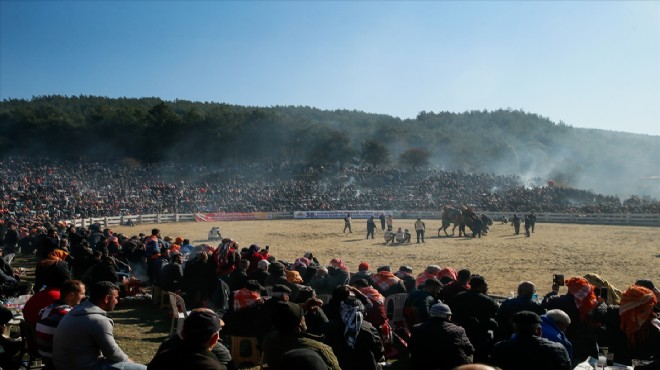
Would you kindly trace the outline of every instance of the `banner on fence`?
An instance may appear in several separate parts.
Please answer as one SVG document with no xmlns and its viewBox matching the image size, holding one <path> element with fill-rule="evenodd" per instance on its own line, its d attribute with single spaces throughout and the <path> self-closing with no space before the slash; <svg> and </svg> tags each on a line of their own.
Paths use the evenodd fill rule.
<svg viewBox="0 0 660 370">
<path fill-rule="evenodd" d="M 222 212 L 220 213 L 199 213 L 195 214 L 195 218 L 197 222 L 229 221 L 252 220 L 268 220 L 272 219 L 272 214 L 264 212 L 230 212 L 226 213 Z"/>
<path fill-rule="evenodd" d="M 294 211 L 294 219 L 342 219 L 349 213 L 351 214 L 351 218 L 356 219 L 367 219 L 372 216 L 378 218 L 382 212 L 387 216 L 390 215 L 394 215 L 393 211 L 358 210 L 360 211 Z"/>
</svg>

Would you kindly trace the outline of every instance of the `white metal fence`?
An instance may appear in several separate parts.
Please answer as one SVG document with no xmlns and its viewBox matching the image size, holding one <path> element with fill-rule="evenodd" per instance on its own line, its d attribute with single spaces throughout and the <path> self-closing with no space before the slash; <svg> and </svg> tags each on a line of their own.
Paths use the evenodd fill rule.
<svg viewBox="0 0 660 370">
<path fill-rule="evenodd" d="M 537 223 L 546 223 L 586 224 L 609 225 L 648 226 L 660 227 L 660 214 L 573 214 L 551 213 L 537 213 Z M 148 214 L 146 215 L 128 215 L 108 217 L 97 217 L 82 219 L 75 219 L 71 221 L 75 226 L 87 227 L 92 224 L 98 223 L 106 227 L 129 224 L 129 220 L 136 224 L 151 224 L 181 222 L 196 222 L 195 214 Z M 412 219 L 419 217 L 426 219 L 441 219 L 441 212 L 422 211 L 418 212 L 410 211 L 393 211 L 394 218 Z M 505 217 L 512 218 L 513 212 L 484 212 L 495 221 Z M 272 213 L 272 219 L 293 219 L 293 213 L 280 213 Z"/>
</svg>

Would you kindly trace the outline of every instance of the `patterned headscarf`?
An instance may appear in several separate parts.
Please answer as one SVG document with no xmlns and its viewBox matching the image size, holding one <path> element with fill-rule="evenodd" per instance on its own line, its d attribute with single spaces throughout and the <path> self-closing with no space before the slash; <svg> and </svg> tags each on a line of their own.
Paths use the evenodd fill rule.
<svg viewBox="0 0 660 370">
<path fill-rule="evenodd" d="M 585 278 L 579 277 L 573 277 L 565 281 L 569 293 L 574 297 L 576 305 L 579 311 L 581 320 L 585 319 L 588 314 L 599 304 L 594 292 L 594 288 Z"/>
<path fill-rule="evenodd" d="M 344 335 L 347 344 L 351 349 L 355 349 L 355 345 L 363 320 L 363 316 L 361 308 L 361 303 L 356 299 L 348 299 L 340 302 L 340 316 L 344 324 L 345 324 Z"/>
<path fill-rule="evenodd" d="M 649 332 L 648 330 L 640 330 L 643 326 L 648 325 L 655 316 L 653 312 L 653 306 L 657 303 L 657 299 L 651 290 L 641 286 L 633 285 L 623 293 L 619 309 L 620 319 L 620 327 L 625 333 L 628 338 L 628 342 L 633 345 L 640 344 L 645 340 Z"/>
<path fill-rule="evenodd" d="M 617 289 L 613 286 L 607 281 L 596 274 L 591 273 L 584 275 L 585 279 L 596 288 L 604 289 L 608 289 L 607 299 L 608 303 L 616 305 L 620 304 L 622 293 L 619 289 Z"/>
<path fill-rule="evenodd" d="M 330 265 L 345 271 L 349 271 L 347 266 L 345 265 L 344 261 L 338 258 L 335 258 L 331 260 Z"/>
<path fill-rule="evenodd" d="M 437 277 L 439 279 L 446 277 L 450 278 L 453 280 L 457 280 L 458 275 L 457 270 L 451 267 L 445 267 L 438 272 Z"/>
</svg>

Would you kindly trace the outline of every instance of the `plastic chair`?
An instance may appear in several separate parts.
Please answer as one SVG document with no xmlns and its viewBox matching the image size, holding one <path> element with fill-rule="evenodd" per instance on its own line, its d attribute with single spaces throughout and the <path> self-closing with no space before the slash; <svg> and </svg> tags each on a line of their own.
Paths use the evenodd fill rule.
<svg viewBox="0 0 660 370">
<path fill-rule="evenodd" d="M 183 328 L 183 323 L 185 319 L 189 316 L 190 311 L 186 311 L 186 307 L 183 298 L 172 292 L 167 292 L 169 297 L 172 311 L 172 321 L 169 335 L 171 336 L 174 332 L 174 325 L 175 319 L 177 322 L 177 333 L 180 335 Z"/>
<path fill-rule="evenodd" d="M 390 302 L 392 302 L 393 307 L 391 316 L 390 320 L 392 324 L 398 323 L 404 321 L 404 305 L 408 295 L 407 293 L 399 293 L 388 296 L 385 300 L 385 308 L 388 313 L 390 312 Z"/>
<path fill-rule="evenodd" d="M 249 367 L 258 366 L 262 364 L 262 353 L 257 348 L 257 337 L 247 337 L 231 336 L 231 356 L 233 361 L 237 367 L 242 367 L 245 365 L 250 365 Z"/>
</svg>

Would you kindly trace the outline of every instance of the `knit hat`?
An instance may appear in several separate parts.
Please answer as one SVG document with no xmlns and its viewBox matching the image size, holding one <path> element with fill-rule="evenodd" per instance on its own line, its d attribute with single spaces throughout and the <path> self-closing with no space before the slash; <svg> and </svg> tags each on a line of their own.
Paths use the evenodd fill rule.
<svg viewBox="0 0 660 370">
<path fill-rule="evenodd" d="M 391 271 L 391 270 L 390 266 L 382 266 L 377 268 L 377 272 L 386 271 Z"/>
<path fill-rule="evenodd" d="M 433 318 L 434 317 L 439 317 L 446 318 L 450 315 L 452 314 L 451 310 L 449 306 L 443 303 L 437 303 L 432 306 L 431 307 L 429 311 L 429 316 Z"/>
<path fill-rule="evenodd" d="M 183 334 L 187 337 L 208 335 L 218 332 L 225 323 L 212 311 L 208 309 L 194 309 L 184 321 L 183 330 Z"/>
<path fill-rule="evenodd" d="M 403 265 L 405 266 L 399 266 L 399 271 L 410 273 L 414 272 L 413 271 L 411 267 Z"/>
<path fill-rule="evenodd" d="M 366 262 L 361 262 L 358 267 L 358 270 L 363 271 L 369 270 L 370 267 L 368 263 Z"/>
<path fill-rule="evenodd" d="M 294 303 L 284 302 L 278 302 L 273 309 L 272 316 L 273 324 L 277 329 L 282 330 L 291 330 L 299 324 L 304 316 L 304 313 L 300 305 Z"/>
<path fill-rule="evenodd" d="M 280 284 L 275 284 L 274 286 L 273 284 L 272 292 L 275 293 L 284 293 L 291 294 L 292 292 L 292 290 L 288 287 L 284 285 Z"/>
</svg>

